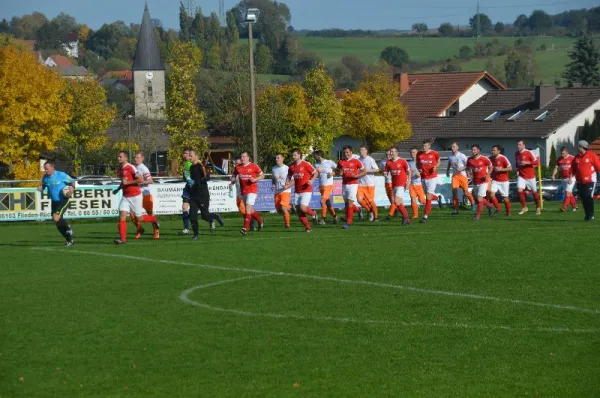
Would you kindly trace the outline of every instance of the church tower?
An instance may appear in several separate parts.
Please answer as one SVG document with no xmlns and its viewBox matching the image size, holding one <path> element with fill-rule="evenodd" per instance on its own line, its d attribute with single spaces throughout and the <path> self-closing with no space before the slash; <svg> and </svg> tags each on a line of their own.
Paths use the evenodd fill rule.
<svg viewBox="0 0 600 398">
<path fill-rule="evenodd" d="M 135 117 L 140 118 L 155 119 L 161 120 L 165 118 L 165 69 L 152 25 L 147 3 L 144 12 L 138 40 L 135 58 L 132 70 L 133 74 Z"/>
</svg>

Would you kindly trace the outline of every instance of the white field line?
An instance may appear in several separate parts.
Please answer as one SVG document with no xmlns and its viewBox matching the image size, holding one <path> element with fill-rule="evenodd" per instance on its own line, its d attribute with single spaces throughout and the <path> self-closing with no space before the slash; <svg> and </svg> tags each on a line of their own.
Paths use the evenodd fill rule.
<svg viewBox="0 0 600 398">
<path fill-rule="evenodd" d="M 307 316 L 295 314 L 269 313 L 262 313 L 218 307 L 194 300 L 190 299 L 189 295 L 196 291 L 222 285 L 269 276 L 273 275 L 257 275 L 251 276 L 219 281 L 193 287 L 184 291 L 180 294 L 179 298 L 183 303 L 212 311 L 232 314 L 240 316 L 269 318 L 278 319 L 290 319 L 314 321 L 349 323 L 382 324 L 398 325 L 406 327 L 434 327 L 447 328 L 470 329 L 496 330 L 513 331 L 566 333 L 576 333 L 583 334 L 598 333 L 598 329 L 590 329 L 555 327 L 540 327 L 536 328 L 520 327 L 514 327 L 498 325 L 473 325 L 458 323 L 405 322 L 401 321 L 393 321 L 334 317 L 316 316 Z"/>
<path fill-rule="evenodd" d="M 382 283 L 369 281 L 341 279 L 337 278 L 314 275 L 271 271 L 246 268 L 217 266 L 170 260 L 166 260 L 130 255 L 66 249 L 40 248 L 33 248 L 33 250 L 79 254 L 84 254 L 92 256 L 97 256 L 167 264 L 187 266 L 218 270 L 250 273 L 258 275 L 268 275 L 292 277 L 348 284 L 369 286 L 410 291 L 420 293 L 456 297 L 470 299 L 478 301 L 488 301 L 509 303 L 520 305 L 532 306 L 595 314 L 600 314 L 600 310 L 585 308 L 569 305 L 543 303 L 530 301 L 466 293 L 448 291 Z"/>
<path fill-rule="evenodd" d="M 331 237 L 340 237 L 340 233 L 332 234 L 323 234 L 318 231 L 326 231 L 330 228 L 324 229 L 318 228 L 310 235 L 303 232 L 298 227 L 298 234 L 280 231 L 290 236 L 254 237 L 259 233 L 250 233 L 250 236 L 242 237 L 237 232 L 226 239 L 222 239 L 218 238 L 219 232 L 215 235 L 200 235 L 200 241 L 191 241 L 191 236 L 184 236 L 177 240 L 159 241 L 160 245 L 171 244 L 186 244 L 221 243 L 245 243 L 257 241 L 284 240 L 290 240 L 297 239 L 302 235 L 314 239 L 319 239 Z M 344 239 L 371 237 L 397 237 L 417 235 L 432 235 L 443 234 L 464 233 L 470 231 L 469 228 L 456 229 L 450 230 L 435 230 L 419 231 L 409 230 L 413 227 L 403 228 L 404 233 L 396 233 L 400 231 L 391 230 L 380 233 L 371 233 L 353 234 L 345 235 Z M 504 230 L 500 229 L 492 231 L 496 231 L 504 235 L 517 233 L 522 234 L 526 231 L 564 230 L 564 227 L 534 227 Z M 156 245 L 158 241 L 145 239 L 139 240 L 128 239 L 128 244 L 132 242 L 136 245 Z M 82 246 L 89 247 L 101 247 L 113 245 L 112 240 L 107 239 L 104 243 L 83 243 Z"/>
</svg>

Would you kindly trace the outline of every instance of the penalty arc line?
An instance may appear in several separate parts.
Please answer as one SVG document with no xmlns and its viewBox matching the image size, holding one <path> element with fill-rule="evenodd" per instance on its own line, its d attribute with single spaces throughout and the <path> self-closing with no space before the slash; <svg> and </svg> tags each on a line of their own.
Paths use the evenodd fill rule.
<svg viewBox="0 0 600 398">
<path fill-rule="evenodd" d="M 356 285 L 360 285 L 410 291 L 420 293 L 456 297 L 484 301 L 502 302 L 520 305 L 533 306 L 563 310 L 595 314 L 600 314 L 600 310 L 585 308 L 569 305 L 553 304 L 506 298 L 467 293 L 456 292 L 399 285 L 369 281 L 344 279 L 314 275 L 262 270 L 247 268 L 218 266 L 185 262 L 172 260 L 166 260 L 120 254 L 63 249 L 41 248 L 32 248 L 32 250 L 70 253 L 86 254 L 94 256 L 100 256 L 166 264 L 187 266 L 225 271 L 242 272 L 263 275 L 283 276 Z"/>
<path fill-rule="evenodd" d="M 185 290 L 180 294 L 179 299 L 186 304 L 212 311 L 232 314 L 240 316 L 253 317 L 259 317 L 277 319 L 288 319 L 327 322 L 398 325 L 406 327 L 432 327 L 465 329 L 488 330 L 518 331 L 533 332 L 573 333 L 584 334 L 592 334 L 599 333 L 597 329 L 566 328 L 564 327 L 540 327 L 536 328 L 520 327 L 514 327 L 498 325 L 472 325 L 460 323 L 416 322 L 394 321 L 349 318 L 318 316 L 308 316 L 296 314 L 268 313 L 262 313 L 219 307 L 211 305 L 190 299 L 189 295 L 196 291 L 241 281 L 273 276 L 265 274 L 218 281 L 196 286 Z"/>
</svg>

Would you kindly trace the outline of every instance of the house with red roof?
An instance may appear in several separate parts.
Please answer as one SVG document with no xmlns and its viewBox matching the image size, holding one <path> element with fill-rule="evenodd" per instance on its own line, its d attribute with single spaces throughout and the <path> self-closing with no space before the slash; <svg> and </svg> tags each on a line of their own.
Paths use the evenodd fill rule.
<svg viewBox="0 0 600 398">
<path fill-rule="evenodd" d="M 51 67 L 67 68 L 75 66 L 73 62 L 67 57 L 62 55 L 53 55 L 48 57 L 44 63 L 44 65 Z"/>
</svg>

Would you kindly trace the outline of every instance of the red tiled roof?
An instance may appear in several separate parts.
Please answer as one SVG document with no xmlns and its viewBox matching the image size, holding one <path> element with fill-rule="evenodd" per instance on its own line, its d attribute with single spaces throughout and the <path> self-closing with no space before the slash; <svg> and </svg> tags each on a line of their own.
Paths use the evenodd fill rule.
<svg viewBox="0 0 600 398">
<path fill-rule="evenodd" d="M 122 71 L 108 71 L 99 79 L 102 80 L 106 78 L 117 78 L 121 79 L 132 80 L 133 79 L 133 75 L 131 70 L 126 70 Z"/>
<path fill-rule="evenodd" d="M 505 86 L 486 71 L 478 72 L 436 73 L 408 74 L 409 89 L 400 98 L 401 102 L 407 107 L 408 113 L 408 120 L 413 124 L 421 121 L 428 117 L 435 117 L 441 114 L 455 102 L 471 87 L 483 79 L 487 79 L 491 85 L 499 89 L 506 89 Z"/>
<path fill-rule="evenodd" d="M 346 88 L 347 89 L 339 89 L 335 90 L 335 95 L 338 100 L 343 100 L 343 97 L 350 92 L 350 90 Z"/>
<path fill-rule="evenodd" d="M 54 55 L 50 57 L 50 58 L 55 62 L 57 67 L 73 67 L 74 65 L 72 61 L 68 58 L 62 55 Z"/>
<path fill-rule="evenodd" d="M 235 142 L 234 138 L 227 136 L 209 136 L 208 139 L 209 143 L 214 145 L 217 144 L 234 144 Z"/>
</svg>

